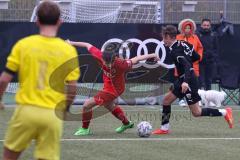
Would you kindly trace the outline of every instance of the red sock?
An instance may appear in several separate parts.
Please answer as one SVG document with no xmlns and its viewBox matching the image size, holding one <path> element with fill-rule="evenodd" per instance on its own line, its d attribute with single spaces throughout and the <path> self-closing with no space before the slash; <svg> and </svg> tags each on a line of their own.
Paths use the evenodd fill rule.
<svg viewBox="0 0 240 160">
<path fill-rule="evenodd" d="M 90 110 L 90 111 L 83 108 L 82 119 L 82 128 L 83 128 L 87 129 L 89 126 L 90 122 L 92 118 L 92 110 Z"/>
<path fill-rule="evenodd" d="M 125 125 L 129 124 L 129 122 L 123 111 L 120 106 L 116 106 L 116 107 L 112 112 L 112 113 L 115 117 L 121 121 L 123 121 L 121 122 Z"/>
</svg>

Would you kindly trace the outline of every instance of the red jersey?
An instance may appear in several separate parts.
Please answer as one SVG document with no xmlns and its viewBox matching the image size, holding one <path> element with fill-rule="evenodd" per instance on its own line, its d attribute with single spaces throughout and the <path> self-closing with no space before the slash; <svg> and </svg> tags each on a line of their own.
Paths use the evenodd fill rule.
<svg viewBox="0 0 240 160">
<path fill-rule="evenodd" d="M 132 69 L 132 64 L 131 60 L 125 60 L 120 58 L 116 58 L 114 62 L 110 68 L 105 65 L 104 66 L 104 61 L 102 58 L 102 52 L 97 48 L 93 46 L 89 50 L 90 53 L 97 59 L 103 70 L 103 83 L 104 81 L 103 91 L 108 92 L 116 96 L 119 96 L 124 92 L 125 88 L 125 73 L 131 69 Z"/>
</svg>

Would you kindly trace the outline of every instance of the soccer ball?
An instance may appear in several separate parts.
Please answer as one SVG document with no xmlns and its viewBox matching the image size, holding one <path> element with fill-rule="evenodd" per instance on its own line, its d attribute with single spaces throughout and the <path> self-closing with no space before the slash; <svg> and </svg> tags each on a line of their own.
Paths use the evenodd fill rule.
<svg viewBox="0 0 240 160">
<path fill-rule="evenodd" d="M 152 131 L 152 127 L 150 123 L 146 121 L 144 121 L 140 122 L 137 126 L 137 133 L 139 137 L 149 137 L 150 136 Z"/>
</svg>

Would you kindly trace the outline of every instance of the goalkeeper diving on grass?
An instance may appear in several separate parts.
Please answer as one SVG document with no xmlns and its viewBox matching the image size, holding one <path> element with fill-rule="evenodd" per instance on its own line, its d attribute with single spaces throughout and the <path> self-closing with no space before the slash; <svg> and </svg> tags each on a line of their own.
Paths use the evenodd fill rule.
<svg viewBox="0 0 240 160">
<path fill-rule="evenodd" d="M 103 89 L 97 93 L 94 97 L 87 100 L 85 102 L 83 105 L 82 120 L 82 126 L 76 131 L 74 135 L 87 135 L 91 134 L 89 127 L 90 122 L 92 118 L 92 109 L 96 106 L 103 106 L 107 109 L 118 119 L 122 122 L 122 126 L 118 127 L 115 131 L 118 133 L 122 133 L 127 129 L 134 127 L 134 122 L 129 121 L 121 107 L 113 102 L 125 91 L 125 73 L 131 70 L 134 64 L 138 63 L 140 61 L 154 58 L 157 62 L 158 59 L 156 54 L 151 54 L 138 56 L 130 59 L 122 59 L 118 57 L 116 52 L 119 44 L 111 43 L 107 44 L 102 53 L 99 49 L 88 43 L 82 42 L 76 42 L 68 40 L 66 41 L 74 46 L 87 48 L 90 54 L 97 60 L 103 71 Z"/>
</svg>

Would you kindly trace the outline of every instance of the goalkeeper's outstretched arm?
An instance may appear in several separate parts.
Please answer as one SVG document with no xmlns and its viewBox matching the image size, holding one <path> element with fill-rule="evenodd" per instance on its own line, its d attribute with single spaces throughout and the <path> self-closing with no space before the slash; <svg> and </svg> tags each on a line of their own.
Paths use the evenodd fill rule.
<svg viewBox="0 0 240 160">
<path fill-rule="evenodd" d="M 78 42 L 74 41 L 66 40 L 66 42 L 74 46 L 79 47 L 84 47 L 88 49 L 89 50 L 92 46 L 92 44 L 85 42 Z"/>
<path fill-rule="evenodd" d="M 156 59 L 157 61 L 159 59 L 155 53 L 150 54 L 146 55 L 137 56 L 129 60 L 133 61 L 132 62 L 132 64 L 135 64 L 139 62 L 139 61 L 146 60 L 152 58 Z"/>
</svg>

